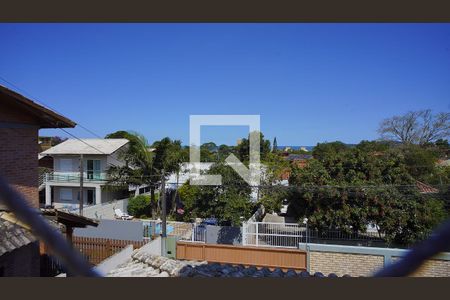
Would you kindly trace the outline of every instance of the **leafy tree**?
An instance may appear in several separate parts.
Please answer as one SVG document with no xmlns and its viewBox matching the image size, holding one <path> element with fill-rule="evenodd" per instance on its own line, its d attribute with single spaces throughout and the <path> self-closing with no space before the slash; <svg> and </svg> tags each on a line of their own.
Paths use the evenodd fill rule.
<svg viewBox="0 0 450 300">
<path fill-rule="evenodd" d="M 138 195 L 138 196 L 130 198 L 128 203 L 127 210 L 130 215 L 140 217 L 145 217 L 150 216 L 151 212 L 151 200 L 149 196 L 147 195 Z"/>
<path fill-rule="evenodd" d="M 144 136 L 136 132 L 118 131 L 117 132 L 106 135 L 106 138 L 124 138 L 129 140 L 128 147 L 126 151 L 119 154 L 120 159 L 124 160 L 125 165 L 116 165 L 109 167 L 108 172 L 109 181 L 107 186 L 110 188 L 121 187 L 127 187 L 130 185 L 136 186 L 147 185 L 150 187 L 152 205 L 157 205 L 155 193 L 160 181 L 160 176 L 154 166 L 154 153 L 150 151 L 150 145 Z M 154 206 L 151 212 L 156 212 L 157 211 Z"/>
<path fill-rule="evenodd" d="M 235 152 L 237 156 L 241 162 L 245 163 L 249 162 L 250 144 L 250 140 L 252 137 L 252 135 L 260 135 L 260 160 L 263 161 L 265 160 L 267 155 L 271 152 L 270 149 L 270 141 L 264 139 L 264 136 L 262 132 L 254 131 L 249 134 L 248 138 L 243 138 L 240 144 L 235 147 Z"/>
<path fill-rule="evenodd" d="M 450 147 L 449 143 L 447 139 L 438 139 L 435 143 L 435 145 L 437 148 L 439 155 L 439 157 L 443 159 L 447 159 L 450 155 Z"/>
<path fill-rule="evenodd" d="M 383 120 L 380 125 L 378 131 L 383 139 L 395 141 L 398 141 L 405 144 L 417 144 L 424 145 L 440 139 L 447 138 L 450 134 L 450 113 L 445 113 L 443 112 L 433 115 L 429 109 L 427 110 L 415 111 L 411 111 L 401 116 L 396 116 Z"/>
<path fill-rule="evenodd" d="M 155 191 L 160 185 L 161 179 L 163 175 L 162 172 L 164 169 L 164 175 L 173 172 L 179 173 L 180 169 L 180 163 L 187 160 L 187 151 L 181 147 L 181 141 L 175 140 L 174 141 L 167 137 L 155 142 L 150 146 L 145 137 L 135 132 L 120 131 L 107 135 L 106 138 L 125 138 L 129 140 L 128 150 L 118 156 L 125 161 L 125 165 L 112 166 L 107 170 L 110 178 L 108 185 L 110 188 L 133 185 L 135 186 L 148 185 L 150 189 L 151 204 L 153 213 L 159 214 L 160 210 L 159 202 L 156 199 Z M 150 150 L 154 147 L 154 151 Z"/>
<path fill-rule="evenodd" d="M 318 143 L 314 148 L 312 152 L 312 154 L 315 159 L 322 160 L 328 157 L 337 155 L 340 152 L 348 150 L 349 147 L 343 143 L 339 141 L 334 141 L 336 142 L 322 143 Z"/>
<path fill-rule="evenodd" d="M 404 157 L 404 161 L 407 168 L 409 174 L 414 178 L 418 180 L 428 182 L 431 176 L 432 177 L 436 170 L 436 165 L 438 158 L 439 154 L 436 150 L 432 148 L 428 148 L 420 147 L 416 145 L 411 144 L 409 145 L 404 145 L 398 149 Z"/>
<path fill-rule="evenodd" d="M 217 156 L 218 160 L 216 161 L 221 162 L 223 162 L 230 154 L 234 152 L 234 147 L 232 146 L 230 146 L 223 144 L 218 147 L 218 151 Z"/>
<path fill-rule="evenodd" d="M 290 179 L 290 184 L 294 186 L 289 195 L 290 204 L 288 213 L 300 219 L 307 217 L 311 226 L 320 230 L 333 229 L 338 229 L 349 232 L 358 231 L 364 231 L 368 223 L 372 222 L 380 227 L 380 232 L 385 234 L 388 242 L 397 244 L 408 245 L 426 235 L 446 215 L 440 200 L 424 198 L 415 187 L 415 180 L 409 173 L 403 157 L 398 151 L 388 151 L 380 155 L 374 155 L 370 152 L 363 151 L 357 147 L 325 157 L 320 160 L 314 159 L 303 168 L 294 167 Z"/>
<path fill-rule="evenodd" d="M 383 141 L 372 141 L 364 140 L 355 146 L 362 151 L 372 153 L 383 152 L 388 150 L 391 148 L 391 144 L 389 142 Z"/>
<path fill-rule="evenodd" d="M 188 220 L 198 217 L 203 218 L 214 217 L 218 219 L 221 224 L 225 224 L 240 225 L 241 217 L 248 219 L 251 215 L 254 205 L 250 200 L 250 195 L 251 189 L 243 179 L 230 167 L 222 163 L 217 163 L 206 173 L 211 174 L 220 174 L 222 177 L 222 186 L 202 186 L 190 185 L 188 181 L 179 189 L 180 197 L 184 204 L 185 214 L 183 219 Z"/>
</svg>

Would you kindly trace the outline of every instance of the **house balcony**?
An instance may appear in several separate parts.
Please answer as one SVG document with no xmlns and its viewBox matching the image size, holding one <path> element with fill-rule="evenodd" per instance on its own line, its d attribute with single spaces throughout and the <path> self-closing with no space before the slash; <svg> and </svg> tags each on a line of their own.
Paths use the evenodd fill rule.
<svg viewBox="0 0 450 300">
<path fill-rule="evenodd" d="M 52 183 L 80 183 L 80 172 L 54 172 L 52 173 L 47 173 L 45 177 L 45 182 Z M 108 178 L 107 173 L 85 172 L 83 174 L 83 182 L 86 183 L 105 184 Z"/>
</svg>

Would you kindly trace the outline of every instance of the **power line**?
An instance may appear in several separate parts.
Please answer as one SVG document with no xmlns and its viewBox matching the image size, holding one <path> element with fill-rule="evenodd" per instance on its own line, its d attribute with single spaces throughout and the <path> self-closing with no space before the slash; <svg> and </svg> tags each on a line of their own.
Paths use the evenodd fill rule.
<svg viewBox="0 0 450 300">
<path fill-rule="evenodd" d="M 11 86 L 25 94 L 27 94 L 31 99 L 32 97 L 33 101 L 46 107 L 52 110 L 57 113 L 62 115 L 62 113 L 57 111 L 57 110 L 42 101 L 24 89 L 19 87 L 15 84 L 5 79 L 4 77 L 0 76 L 1 81 L 2 80 Z M 86 131 L 95 136 L 99 138 L 103 139 L 101 136 L 89 129 L 81 124 L 77 122 L 77 125 Z"/>
</svg>

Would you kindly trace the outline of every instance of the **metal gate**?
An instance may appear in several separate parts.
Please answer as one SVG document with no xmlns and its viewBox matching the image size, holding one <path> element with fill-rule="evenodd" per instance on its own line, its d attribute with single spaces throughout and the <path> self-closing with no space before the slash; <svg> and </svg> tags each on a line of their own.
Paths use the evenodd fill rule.
<svg viewBox="0 0 450 300">
<path fill-rule="evenodd" d="M 243 245 L 253 246 L 268 247 L 294 248 L 298 248 L 299 243 L 307 242 L 307 231 L 306 227 L 293 223 L 281 223 L 259 222 L 244 222 L 242 230 L 243 241 Z"/>
</svg>

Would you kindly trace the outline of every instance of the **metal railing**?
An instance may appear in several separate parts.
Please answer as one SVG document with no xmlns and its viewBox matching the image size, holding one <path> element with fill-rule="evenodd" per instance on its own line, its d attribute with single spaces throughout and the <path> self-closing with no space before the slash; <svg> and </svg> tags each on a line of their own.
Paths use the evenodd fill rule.
<svg viewBox="0 0 450 300">
<path fill-rule="evenodd" d="M 75 183 L 81 182 L 80 181 L 80 174 L 75 172 L 62 173 L 60 172 L 54 172 L 50 173 L 46 173 L 45 177 L 45 181 L 52 182 Z M 86 182 L 106 182 L 107 180 L 107 173 L 104 173 L 90 174 L 84 171 L 83 176 L 83 181 Z"/>
<path fill-rule="evenodd" d="M 384 235 L 376 232 L 346 232 L 342 230 L 322 230 L 310 229 L 303 225 L 292 223 L 251 222 L 245 222 L 242 229 L 243 235 L 243 244 L 248 245 L 266 247 L 298 248 L 298 243 L 329 243 L 364 246 L 382 246 L 385 244 Z"/>
<path fill-rule="evenodd" d="M 300 226 L 299 224 L 281 223 L 259 222 L 244 222 L 243 224 L 242 235 L 243 245 L 259 246 L 264 247 L 275 247 L 294 248 L 298 248 L 298 244 L 302 241 L 305 241 L 307 237 L 306 232 L 306 227 Z"/>
</svg>

